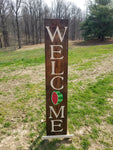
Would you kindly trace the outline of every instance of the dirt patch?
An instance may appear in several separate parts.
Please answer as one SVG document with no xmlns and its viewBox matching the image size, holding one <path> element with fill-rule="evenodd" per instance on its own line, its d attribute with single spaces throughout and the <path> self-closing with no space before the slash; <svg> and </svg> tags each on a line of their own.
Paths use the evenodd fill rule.
<svg viewBox="0 0 113 150">
<path fill-rule="evenodd" d="M 96 142 L 92 141 L 91 144 L 91 145 L 88 150 L 104 150 L 105 149 L 104 145 L 101 145 L 97 140 Z"/>
<path fill-rule="evenodd" d="M 38 66 L 26 68 L 27 69 L 23 70 L 23 73 L 22 71 L 20 75 L 29 75 L 30 77 L 30 82 L 33 83 L 37 83 L 42 82 L 45 78 L 45 66 L 44 65 L 40 65 Z"/>
<path fill-rule="evenodd" d="M 14 91 L 15 87 L 20 86 L 24 84 L 29 83 L 35 84 L 40 83 L 43 81 L 44 81 L 45 77 L 45 69 L 44 65 L 40 65 L 38 66 L 32 67 L 28 67 L 25 69 L 23 69 L 11 72 L 10 75 L 11 77 L 15 76 L 19 77 L 20 75 L 20 77 L 26 75 L 28 75 L 28 80 L 27 78 L 17 79 L 19 78 L 15 79 L 11 79 L 6 82 L 1 83 L 0 86 L 0 90 L 1 92 L 5 92 L 10 93 L 11 96 L 13 96 L 13 93 L 12 92 Z M 3 74 L 6 75 L 7 77 L 7 74 Z"/>
<path fill-rule="evenodd" d="M 17 49 L 17 51 L 24 51 L 29 50 L 27 51 L 31 50 L 36 49 L 44 48 L 44 43 L 42 44 L 38 44 L 34 45 L 24 46 L 20 49 Z"/>
<path fill-rule="evenodd" d="M 72 75 L 74 73 L 78 75 L 79 76 L 81 77 L 79 78 L 75 79 L 77 80 L 72 80 L 69 82 L 77 82 L 87 80 L 91 80 L 95 82 L 97 77 L 101 75 L 101 74 L 105 74 L 110 72 L 113 71 L 113 55 L 109 55 L 107 58 L 103 58 L 105 59 L 101 61 L 101 63 L 96 62 L 93 66 L 94 66 L 94 69 L 90 71 L 91 70 L 86 69 L 88 70 L 77 71 L 76 68 L 77 70 L 77 66 L 75 67 L 71 66 L 69 67 L 69 71 Z"/>
<path fill-rule="evenodd" d="M 24 129 L 24 126 L 23 125 L 19 126 L 17 129 L 13 129 L 11 132 L 11 135 L 6 137 L 5 136 L 3 140 L 1 140 L 0 146 L 0 150 L 16 150 L 20 148 L 26 150 L 28 150 L 30 145 L 27 143 L 28 139 L 27 141 L 27 136 L 29 132 L 28 130 Z"/>
<path fill-rule="evenodd" d="M 113 132 L 113 126 L 109 124 L 105 123 L 107 122 L 102 122 L 102 124 L 97 127 L 100 128 L 101 131 L 105 133 L 109 133 L 107 134 L 111 135 L 112 138 Z"/>
<path fill-rule="evenodd" d="M 113 126 L 104 122 L 103 121 L 100 125 L 96 125 L 99 131 L 99 135 L 98 139 L 94 141 L 95 140 L 92 140 L 90 141 L 91 145 L 89 148 L 89 150 L 90 150 L 103 149 L 101 150 L 108 148 L 105 146 L 110 145 L 111 148 L 112 146 L 112 140 L 113 130 Z"/>
<path fill-rule="evenodd" d="M 38 96 L 32 98 L 32 95 L 30 99 L 29 98 L 29 103 L 28 103 L 23 106 L 22 102 L 18 103 L 20 102 L 17 103 L 17 100 L 19 100 L 19 98 L 23 98 L 23 99 L 27 97 L 27 92 L 32 94 L 33 91 L 36 95 L 38 95 L 40 91 L 37 86 L 39 82 L 39 84 L 44 81 L 45 75 L 45 69 L 44 65 L 41 65 L 33 67 L 28 67 L 25 69 L 21 69 L 16 71 L 10 72 L 10 78 L 9 79 L 7 82 L 3 81 L 4 82 L 0 82 L 0 113 L 5 116 L 5 120 L 11 122 L 13 123 L 11 124 L 17 124 L 17 120 L 19 119 L 20 121 L 24 119 L 26 116 L 26 111 L 28 108 L 32 108 L 37 109 L 39 108 L 38 104 L 43 101 L 41 98 L 41 101 L 37 98 Z M 36 87 L 35 87 L 29 91 L 28 92 L 26 88 L 25 90 L 25 86 L 27 83 L 34 84 L 36 84 Z M 20 78 L 12 79 L 11 77 L 18 76 L 16 77 L 20 77 L 25 75 L 29 75 L 28 78 Z M 13 141 L 15 139 L 11 136 L 8 136 L 6 139 L 7 142 L 11 143 L 11 137 Z M 20 89 L 20 93 L 19 90 L 17 93 L 16 88 L 18 88 Z M 6 76 L 8 76 L 9 75 L 8 73 L 3 74 Z M 9 148 L 5 147 L 5 150 L 10 150 Z M 1 146 L 0 148 L 4 145 L 2 143 L 2 146 L 0 145 Z M 14 150 L 12 149 L 16 150 L 16 148 L 11 149 Z M 23 109 L 20 108 L 22 107 Z M 18 146 L 18 141 L 17 144 Z M 3 150 L 4 146 L 2 149 Z M 24 111 L 25 109 L 25 113 Z M 4 141 L 3 142 L 4 144 Z"/>
<path fill-rule="evenodd" d="M 78 130 L 76 130 L 75 135 L 78 136 L 83 136 L 81 135 L 87 134 L 91 132 L 91 127 L 85 127 L 87 126 L 83 127 L 82 127 Z"/>
<path fill-rule="evenodd" d="M 28 67 L 24 69 L 18 70 L 11 73 L 12 76 L 16 76 L 14 75 L 18 76 L 29 75 L 30 78 L 29 82 L 34 83 L 38 83 L 43 81 L 45 77 L 45 68 L 44 64 L 42 65 L 41 65 L 33 67 Z"/>
<path fill-rule="evenodd" d="M 107 124 L 106 122 L 102 122 L 102 124 L 98 125 L 94 124 L 97 126 L 99 132 L 99 136 L 94 140 L 90 138 L 89 140 L 91 144 L 89 148 L 87 149 L 90 150 L 95 150 L 100 149 L 102 150 L 106 148 L 106 146 L 107 142 L 110 146 L 111 148 L 112 146 L 112 141 L 113 129 L 112 125 Z M 80 143 L 80 139 L 79 139 L 81 136 L 88 135 L 92 133 L 92 128 L 89 126 L 83 126 L 85 127 L 81 127 L 78 131 L 77 129 L 74 134 L 75 134 L 75 136 L 78 140 L 78 142 L 77 143 L 73 143 L 74 146 L 75 144 L 75 147 L 79 149 L 80 148 L 79 141 Z"/>
<path fill-rule="evenodd" d="M 111 94 L 109 98 L 108 97 L 107 101 L 111 106 L 113 109 L 113 94 Z M 113 85 L 112 84 L 112 86 L 113 86 Z"/>
</svg>

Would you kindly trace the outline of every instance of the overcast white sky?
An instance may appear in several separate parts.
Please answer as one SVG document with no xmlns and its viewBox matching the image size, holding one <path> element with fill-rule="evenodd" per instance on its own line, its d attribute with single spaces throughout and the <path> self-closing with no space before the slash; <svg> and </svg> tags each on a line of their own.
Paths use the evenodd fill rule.
<svg viewBox="0 0 113 150">
<path fill-rule="evenodd" d="M 84 11 L 85 9 L 85 4 L 86 0 L 64 0 L 68 2 L 69 1 L 75 3 L 77 7 L 78 6 L 80 8 Z M 53 0 L 45 0 L 45 1 L 48 5 L 50 8 Z"/>
</svg>

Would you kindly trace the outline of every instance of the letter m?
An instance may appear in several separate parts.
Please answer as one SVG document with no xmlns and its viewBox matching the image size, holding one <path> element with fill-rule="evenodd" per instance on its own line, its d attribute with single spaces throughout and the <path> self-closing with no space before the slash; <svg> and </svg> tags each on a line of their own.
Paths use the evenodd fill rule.
<svg viewBox="0 0 113 150">
<path fill-rule="evenodd" d="M 53 35 L 52 34 L 50 30 L 50 27 L 48 26 L 46 26 L 46 28 L 48 32 L 50 38 L 52 42 L 53 42 L 57 32 L 59 37 L 59 38 L 62 43 L 63 40 L 68 27 L 65 27 L 65 29 L 63 34 L 62 36 L 58 26 L 57 27 Z"/>
<path fill-rule="evenodd" d="M 61 112 L 61 118 L 64 118 L 64 107 L 66 106 L 61 106 L 59 111 L 60 112 L 56 113 L 53 107 L 52 106 L 48 106 L 50 107 L 50 116 L 49 117 L 50 119 L 54 117 L 52 117 L 52 111 L 54 115 L 57 119 L 60 114 Z"/>
</svg>

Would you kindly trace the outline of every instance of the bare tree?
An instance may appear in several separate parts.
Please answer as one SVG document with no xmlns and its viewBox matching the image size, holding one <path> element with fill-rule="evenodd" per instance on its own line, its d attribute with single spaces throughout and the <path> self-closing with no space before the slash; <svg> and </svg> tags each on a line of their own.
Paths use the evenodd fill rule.
<svg viewBox="0 0 113 150">
<path fill-rule="evenodd" d="M 69 2 L 64 1 L 66 0 L 54 0 L 52 3 L 51 13 L 51 17 L 53 18 L 62 19 L 69 19 L 70 15 L 70 9 L 71 3 Z"/>
<path fill-rule="evenodd" d="M 12 8 L 15 14 L 16 19 L 17 33 L 18 43 L 18 47 L 21 48 L 21 43 L 20 34 L 19 21 L 18 19 L 20 6 L 21 6 L 21 1 L 23 0 L 16 0 L 16 1 L 15 5 L 13 2 L 12 4 Z"/>
<path fill-rule="evenodd" d="M 70 34 L 70 38 L 71 40 L 75 40 L 76 38 L 76 40 L 81 38 L 80 24 L 82 20 L 82 13 L 80 8 L 79 8 L 74 4 L 70 2 L 66 2 L 65 0 L 54 0 L 52 4 L 51 12 L 51 16 L 52 18 L 63 19 L 68 19 L 69 21 Z"/>
<path fill-rule="evenodd" d="M 44 36 L 44 18 L 52 18 L 63 19 L 67 19 L 69 20 L 69 24 L 70 32 L 69 31 L 70 36 L 69 36 L 71 40 L 76 40 L 81 39 L 80 23 L 82 22 L 82 13 L 80 9 L 77 6 L 70 2 L 66 2 L 66 0 L 53 0 L 52 6 L 50 9 L 43 1 L 43 0 L 16 0 L 0 0 L 0 47 L 5 46 L 9 46 L 9 42 L 11 46 L 16 46 L 13 44 L 18 42 L 19 49 L 20 47 L 21 49 L 21 44 L 35 44 L 42 43 Z M 17 36 L 17 38 L 14 37 Z"/>
<path fill-rule="evenodd" d="M 44 9 L 44 18 L 52 18 L 50 16 L 50 12 L 49 8 L 45 3 L 43 7 Z"/>
<path fill-rule="evenodd" d="M 30 18 L 29 10 L 27 6 L 25 5 L 22 10 L 22 14 L 24 26 L 24 31 L 26 40 L 26 44 L 30 43 L 30 23 L 28 22 L 30 22 L 29 18 Z"/>
<path fill-rule="evenodd" d="M 35 43 L 37 44 L 42 42 L 43 36 L 43 22 L 45 14 L 45 10 L 47 12 L 48 10 L 49 12 L 49 9 L 47 10 L 47 5 L 43 4 L 42 1 L 43 0 L 32 0 L 34 1 L 29 0 L 28 3 L 24 3 L 25 5 L 22 10 L 22 13 L 24 22 L 25 30 L 29 31 L 30 35 L 32 38 L 32 44 L 36 44 Z M 46 13 L 46 17 L 47 17 L 47 13 Z M 27 25 L 28 27 L 29 25 L 29 29 L 28 29 Z M 46 9 L 44 9 L 45 7 Z M 27 29 L 25 28 L 27 27 Z"/>
<path fill-rule="evenodd" d="M 52 3 L 52 10 L 51 14 L 52 12 L 52 17 L 55 18 L 59 19 L 63 18 L 64 14 L 63 15 L 64 11 L 63 13 L 64 7 L 65 5 L 63 0 L 54 0 Z"/>
<path fill-rule="evenodd" d="M 80 24 L 82 21 L 82 13 L 80 9 L 81 8 L 79 8 L 73 4 L 71 5 L 70 14 L 70 36 L 71 40 L 77 40 L 81 38 Z"/>
<path fill-rule="evenodd" d="M 7 19 L 10 14 L 11 10 L 11 6 L 9 0 L 1 0 L 0 3 L 0 18 L 1 30 L 3 35 L 3 39 L 4 45 L 5 47 L 9 46 L 9 40 L 7 28 Z M 0 36 L 0 41 L 2 47 L 2 41 Z"/>
<path fill-rule="evenodd" d="M 2 48 L 2 35 L 0 33 L 0 48 Z"/>
</svg>

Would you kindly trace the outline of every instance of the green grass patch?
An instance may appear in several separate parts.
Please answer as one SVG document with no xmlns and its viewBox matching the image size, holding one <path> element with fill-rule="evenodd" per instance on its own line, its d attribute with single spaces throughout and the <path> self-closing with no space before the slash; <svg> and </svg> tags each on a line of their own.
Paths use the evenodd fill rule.
<svg viewBox="0 0 113 150">
<path fill-rule="evenodd" d="M 3 124 L 4 120 L 4 117 L 0 117 L 0 124 Z"/>
<path fill-rule="evenodd" d="M 113 54 L 113 45 L 98 45 L 100 46 L 96 46 L 82 47 L 78 47 L 74 48 L 69 51 L 69 58 L 68 56 L 69 60 L 69 65 L 76 64 L 82 64 L 84 59 L 91 59 L 95 57 L 99 57 L 105 54 L 107 55 L 108 54 Z M 91 62 L 87 62 L 91 65 L 93 64 Z"/>
<path fill-rule="evenodd" d="M 113 115 L 112 115 L 108 117 L 107 116 L 106 120 L 108 124 L 112 124 L 113 126 Z"/>
<path fill-rule="evenodd" d="M 30 132 L 32 133 L 29 133 L 29 137 L 32 138 L 38 134 L 34 132 Z"/>
<path fill-rule="evenodd" d="M 41 64 L 45 62 L 44 53 L 44 49 L 35 49 L 31 51 L 14 51 L 4 52 L 0 52 L 0 67 L 12 67 L 16 66 L 17 67 L 21 65 L 25 67 L 29 66 L 33 66 Z"/>
<path fill-rule="evenodd" d="M 113 83 L 113 73 L 110 74 L 104 77 L 104 79 L 97 79 L 99 80 L 95 83 L 90 83 L 88 84 L 86 89 L 82 90 L 81 90 L 79 86 L 75 85 L 75 86 L 69 88 L 73 88 L 73 95 L 70 96 L 68 101 L 68 115 L 70 119 L 70 123 L 78 127 L 82 126 L 84 123 L 84 119 L 86 122 L 86 124 L 91 124 L 89 125 L 96 123 L 101 123 L 101 120 L 98 118 L 101 116 L 105 116 L 103 115 L 107 114 L 108 110 L 110 111 L 111 110 L 112 112 L 112 108 L 107 102 L 107 98 L 112 91 L 113 91 L 113 86 L 110 84 Z M 96 118 L 97 116 L 97 120 Z"/>
<path fill-rule="evenodd" d="M 73 145 L 69 145 L 69 146 L 62 145 L 61 147 L 60 145 L 60 150 L 65 150 L 63 149 L 68 150 L 77 150 Z"/>
<path fill-rule="evenodd" d="M 82 138 L 81 143 L 80 144 L 83 150 L 88 150 L 88 149 L 90 145 L 90 143 L 88 139 L 86 138 Z"/>
<path fill-rule="evenodd" d="M 99 136 L 99 132 L 97 128 L 93 127 L 92 130 L 92 132 L 90 136 L 92 137 L 90 138 L 97 139 Z"/>
<path fill-rule="evenodd" d="M 5 122 L 3 126 L 5 127 L 3 128 L 8 128 L 12 125 L 11 124 L 10 122 Z"/>
<path fill-rule="evenodd" d="M 8 100 L 4 102 L 2 98 L 0 105 L 0 122 L 1 126 L 0 129 L 1 131 L 0 136 L 8 136 L 11 132 L 11 127 L 17 128 L 22 123 L 24 129 L 29 131 L 28 135 L 24 135 L 28 141 L 30 145 L 30 150 L 50 150 L 48 149 L 55 150 L 55 149 L 62 150 L 85 150 L 89 149 L 91 144 L 96 141 L 107 149 L 111 149 L 111 144 L 109 144 L 100 138 L 99 135 L 103 136 L 110 139 L 111 135 L 105 131 L 104 133 L 97 127 L 100 126 L 101 128 L 101 123 L 105 122 L 106 125 L 110 124 L 111 125 L 113 124 L 112 107 L 111 103 L 108 102 L 108 98 L 112 97 L 113 89 L 113 73 L 103 74 L 96 78 L 97 80 L 96 82 L 89 80 L 82 81 L 78 82 L 73 82 L 82 77 L 74 73 L 74 69 L 79 71 L 93 68 L 96 62 L 100 62 L 104 60 L 101 59 L 108 57 L 108 55 L 113 54 L 113 45 L 103 45 L 99 46 L 75 47 L 69 50 L 69 60 L 70 70 L 73 69 L 72 72 L 69 72 L 68 85 L 68 126 L 69 132 L 75 135 L 73 138 L 72 142 L 62 140 L 42 141 L 42 136 L 46 134 L 46 124 L 45 120 L 46 116 L 45 99 L 46 99 L 45 88 L 45 82 L 35 83 L 30 82 L 29 75 L 20 76 L 18 75 L 13 76 L 10 72 L 17 70 L 25 69 L 26 67 L 30 67 L 42 64 L 45 62 L 44 49 L 36 49 L 28 51 L 18 51 L 4 52 L 0 52 L 0 71 L 4 73 L 0 80 L 0 84 L 4 85 L 9 81 L 17 80 L 18 84 L 21 79 L 25 79 L 27 81 L 14 86 L 13 91 L 4 91 L 0 88 L 0 96 Z M 76 135 L 76 131 L 82 129 L 86 129 L 90 126 L 90 132 L 86 131 L 80 135 Z M 14 97 L 13 101 L 8 99 L 9 94 L 12 94 Z M 18 141 L 19 139 L 19 134 L 15 133 L 15 140 Z M 41 119 L 43 119 L 45 123 L 41 123 Z M 19 149 L 23 149 L 24 147 L 16 148 Z"/>
<path fill-rule="evenodd" d="M 21 75 L 9 76 L 5 76 L 7 75 L 3 76 L 4 77 L 0 78 L 0 82 L 6 82 L 6 84 L 9 80 L 13 80 L 11 81 L 16 80 L 25 79 L 29 79 L 29 75 L 25 75 L 19 76 Z"/>
<path fill-rule="evenodd" d="M 89 62 L 81 63 L 81 65 L 79 66 L 80 67 L 76 69 L 78 70 L 83 70 L 87 69 L 92 68 L 93 64 L 93 62 L 91 61 L 87 61 Z"/>
</svg>

